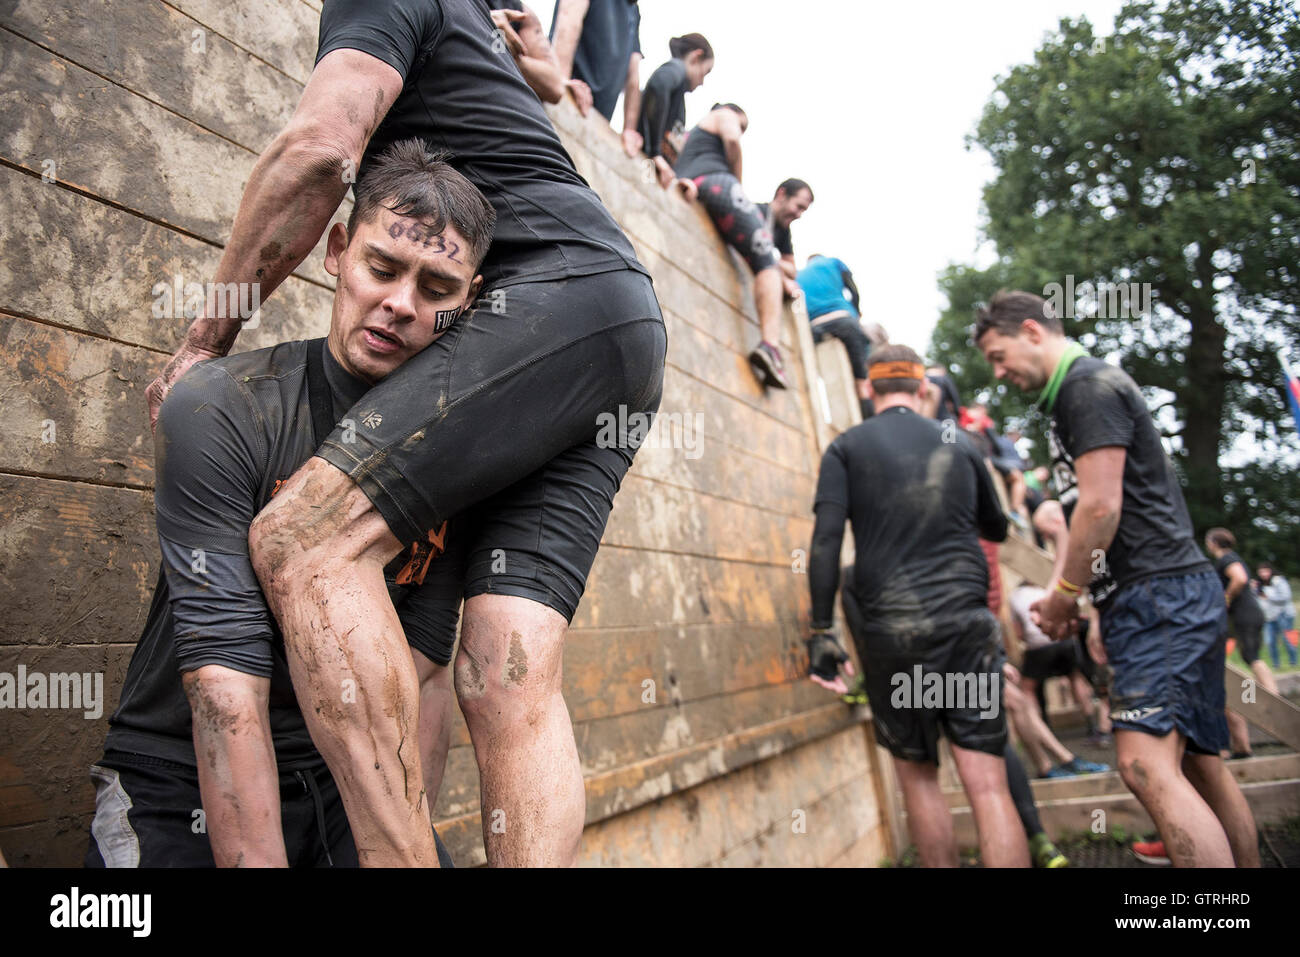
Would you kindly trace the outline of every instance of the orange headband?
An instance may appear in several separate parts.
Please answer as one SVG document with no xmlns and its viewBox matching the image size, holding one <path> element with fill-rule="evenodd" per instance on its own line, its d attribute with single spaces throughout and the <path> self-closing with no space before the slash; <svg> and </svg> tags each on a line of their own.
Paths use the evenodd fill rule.
<svg viewBox="0 0 1300 957">
<path fill-rule="evenodd" d="M 911 379 L 920 380 L 924 378 L 924 367 L 918 363 L 902 361 L 886 361 L 869 365 L 868 378 L 872 381 L 880 379 Z"/>
</svg>

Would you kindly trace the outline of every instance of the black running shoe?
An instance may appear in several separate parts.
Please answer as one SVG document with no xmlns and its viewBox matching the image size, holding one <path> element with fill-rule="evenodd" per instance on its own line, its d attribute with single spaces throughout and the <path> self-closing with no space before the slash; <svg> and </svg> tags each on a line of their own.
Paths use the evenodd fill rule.
<svg viewBox="0 0 1300 957">
<path fill-rule="evenodd" d="M 784 371 L 784 364 L 778 348 L 763 340 L 749 355 L 749 362 L 757 378 L 765 385 L 781 389 L 787 389 L 788 385 Z"/>
</svg>

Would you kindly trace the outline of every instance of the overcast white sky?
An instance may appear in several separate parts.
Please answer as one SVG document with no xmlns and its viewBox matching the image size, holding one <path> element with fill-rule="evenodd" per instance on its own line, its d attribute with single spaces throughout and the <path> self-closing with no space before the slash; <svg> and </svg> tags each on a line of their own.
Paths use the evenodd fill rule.
<svg viewBox="0 0 1300 957">
<path fill-rule="evenodd" d="M 981 188 L 994 174 L 983 150 L 965 150 L 964 137 L 972 131 L 999 75 L 1029 58 L 1062 17 L 1086 16 L 1101 33 L 1109 34 L 1122 0 L 937 0 L 909 3 L 744 0 L 641 0 L 642 83 L 668 56 L 668 38 L 687 32 L 702 32 L 714 47 L 717 63 L 702 87 L 687 96 L 687 122 L 692 126 L 715 101 L 734 101 L 745 107 L 751 122 L 743 142 L 746 189 L 755 201 L 767 200 L 781 180 L 794 175 L 810 182 L 817 201 L 793 229 L 796 259 L 801 268 L 808 254 L 818 252 L 843 259 L 855 273 L 866 314 L 886 324 L 892 339 L 924 352 L 944 301 L 935 278 L 948 262 L 990 262 L 991 252 L 979 248 Z M 527 0 L 549 29 L 555 0 Z M 613 127 L 621 128 L 621 103 Z"/>
</svg>

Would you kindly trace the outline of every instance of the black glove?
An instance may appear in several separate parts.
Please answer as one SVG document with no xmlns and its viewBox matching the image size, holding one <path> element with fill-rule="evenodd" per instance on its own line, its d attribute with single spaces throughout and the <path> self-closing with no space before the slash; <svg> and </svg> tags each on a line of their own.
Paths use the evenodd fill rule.
<svg viewBox="0 0 1300 957">
<path fill-rule="evenodd" d="M 809 674 L 827 681 L 833 681 L 838 677 L 840 666 L 850 658 L 837 640 L 833 632 L 827 631 L 814 631 L 806 641 L 809 659 Z"/>
</svg>

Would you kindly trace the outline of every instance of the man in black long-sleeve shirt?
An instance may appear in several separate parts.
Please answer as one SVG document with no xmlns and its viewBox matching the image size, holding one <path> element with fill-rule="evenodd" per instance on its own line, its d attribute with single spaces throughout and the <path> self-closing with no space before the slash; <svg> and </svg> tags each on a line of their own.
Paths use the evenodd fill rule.
<svg viewBox="0 0 1300 957">
<path fill-rule="evenodd" d="M 879 743 L 890 749 L 904 794 L 912 833 L 923 866 L 956 866 L 957 857 L 950 813 L 937 784 L 939 728 L 950 740 L 957 767 L 975 816 L 985 866 L 1028 866 L 1028 849 L 1009 793 L 1003 755 L 1007 731 L 1001 704 L 1002 656 L 996 620 L 987 606 L 988 570 L 978 538 L 1002 541 L 1008 528 L 986 467 L 962 431 L 919 415 L 925 373 L 919 356 L 907 346 L 890 345 L 873 352 L 867 369 L 877 415 L 837 437 L 823 456 L 815 503 L 816 518 L 809 571 L 814 615 L 809 650 L 813 676 L 830 682 L 843 655 L 830 632 L 845 519 L 852 521 L 856 561 L 843 587 L 843 610 L 861 662 Z"/>
</svg>

